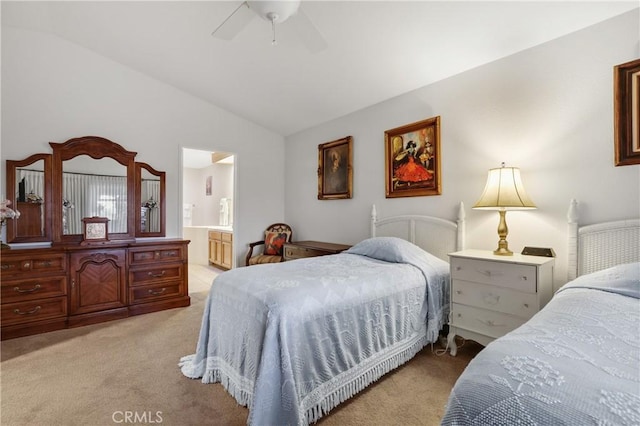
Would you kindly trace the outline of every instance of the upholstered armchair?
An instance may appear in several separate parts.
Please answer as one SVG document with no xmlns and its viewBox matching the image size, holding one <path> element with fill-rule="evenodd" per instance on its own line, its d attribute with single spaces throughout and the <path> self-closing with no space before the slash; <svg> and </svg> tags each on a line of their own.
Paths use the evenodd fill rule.
<svg viewBox="0 0 640 426">
<path fill-rule="evenodd" d="M 246 256 L 246 266 L 258 264 L 283 262 L 283 254 L 284 244 L 291 241 L 292 235 L 292 230 L 289 225 L 282 223 L 276 223 L 269 226 L 265 231 L 265 236 L 263 240 L 255 242 L 249 244 L 249 250 Z M 254 248 L 259 245 L 263 245 L 262 253 L 253 256 Z"/>
</svg>

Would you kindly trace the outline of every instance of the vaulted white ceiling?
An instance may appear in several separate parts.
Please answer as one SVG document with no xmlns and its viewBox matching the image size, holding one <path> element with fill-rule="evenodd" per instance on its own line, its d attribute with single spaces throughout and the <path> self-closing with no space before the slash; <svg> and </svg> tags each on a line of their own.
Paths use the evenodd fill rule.
<svg viewBox="0 0 640 426">
<path fill-rule="evenodd" d="M 256 18 L 230 42 L 211 37 L 211 32 L 238 7 L 240 1 L 89 1 L 1 2 L 2 24 L 51 33 L 70 41 L 286 136 L 383 101 L 453 75 L 570 33 L 638 7 L 638 1 L 530 1 L 303 1 L 301 8 L 326 40 L 328 47 L 317 53 L 310 53 L 301 42 L 290 20 L 276 27 L 277 45 L 271 46 L 271 23 Z"/>
</svg>

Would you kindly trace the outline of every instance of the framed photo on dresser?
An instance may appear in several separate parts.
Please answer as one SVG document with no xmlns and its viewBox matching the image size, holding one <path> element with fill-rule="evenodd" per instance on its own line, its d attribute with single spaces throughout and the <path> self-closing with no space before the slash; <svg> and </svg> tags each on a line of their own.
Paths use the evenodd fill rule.
<svg viewBox="0 0 640 426">
<path fill-rule="evenodd" d="M 99 243 L 108 241 L 108 223 L 109 219 L 105 217 L 95 217 L 86 217 L 82 219 L 83 225 L 83 244 Z"/>
</svg>

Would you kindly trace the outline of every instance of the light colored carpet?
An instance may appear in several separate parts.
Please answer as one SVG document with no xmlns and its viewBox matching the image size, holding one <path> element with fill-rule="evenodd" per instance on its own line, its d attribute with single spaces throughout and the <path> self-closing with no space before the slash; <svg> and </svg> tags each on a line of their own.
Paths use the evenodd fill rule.
<svg viewBox="0 0 640 426">
<path fill-rule="evenodd" d="M 110 322 L 3 341 L 0 366 L 1 404 L 0 425 L 5 426 L 50 426 L 138 424 L 239 426 L 246 424 L 248 410 L 235 402 L 219 384 L 208 385 L 183 377 L 177 365 L 179 358 L 195 351 L 204 301 L 214 276 L 219 270 L 203 266 L 189 265 L 189 280 L 192 306 L 148 314 Z M 408 363 L 387 375 L 319 421 L 318 425 L 438 425 L 443 412 L 448 394 L 456 379 L 471 359 L 483 347 L 468 341 L 458 352 L 458 357 L 436 356 L 428 346 Z"/>
</svg>

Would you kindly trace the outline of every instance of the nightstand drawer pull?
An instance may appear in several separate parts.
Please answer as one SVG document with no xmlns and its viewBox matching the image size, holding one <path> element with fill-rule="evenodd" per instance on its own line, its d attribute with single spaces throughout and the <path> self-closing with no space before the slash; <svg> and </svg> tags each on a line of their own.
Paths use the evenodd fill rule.
<svg viewBox="0 0 640 426">
<path fill-rule="evenodd" d="M 154 295 L 159 295 L 163 294 L 166 290 L 166 288 L 162 288 L 160 291 L 148 290 L 148 293 Z"/>
<path fill-rule="evenodd" d="M 483 299 L 485 303 L 486 304 L 491 305 L 495 305 L 499 303 L 500 297 L 499 295 L 487 294 L 489 295 L 485 295 Z"/>
<path fill-rule="evenodd" d="M 523 281 L 527 281 L 528 277 L 527 279 L 527 276 L 521 276 L 521 278 Z"/>
<path fill-rule="evenodd" d="M 527 303 L 525 303 L 524 306 L 525 308 L 529 308 L 529 304 Z"/>
<path fill-rule="evenodd" d="M 504 324 L 498 324 L 491 320 L 486 320 L 476 319 L 481 323 L 491 327 L 503 327 L 506 325 Z"/>
<path fill-rule="evenodd" d="M 499 272 L 499 271 L 496 273 L 490 270 L 480 270 L 476 271 L 478 272 L 486 277 L 490 277 L 502 275 Z"/>
<path fill-rule="evenodd" d="M 21 289 L 18 286 L 14 287 L 14 291 L 18 292 L 19 293 L 32 293 L 40 289 L 41 287 L 41 285 L 40 284 L 36 284 L 33 288 L 29 289 Z"/>
<path fill-rule="evenodd" d="M 30 311 L 22 312 L 18 309 L 14 309 L 13 313 L 20 315 L 28 315 L 36 313 L 41 309 L 41 306 L 39 305 L 37 306 L 31 310 Z"/>
<path fill-rule="evenodd" d="M 156 274 L 152 272 L 148 272 L 148 276 L 156 278 L 159 278 L 165 275 L 166 271 L 164 270 L 163 270 L 158 274 Z"/>
</svg>

